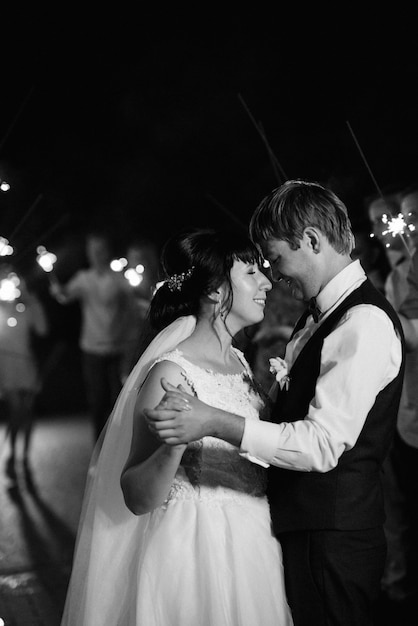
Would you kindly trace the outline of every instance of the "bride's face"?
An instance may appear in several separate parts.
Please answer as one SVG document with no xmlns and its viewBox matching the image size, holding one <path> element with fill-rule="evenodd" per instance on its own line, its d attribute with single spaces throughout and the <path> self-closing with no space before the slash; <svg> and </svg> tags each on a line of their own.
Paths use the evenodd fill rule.
<svg viewBox="0 0 418 626">
<path fill-rule="evenodd" d="M 264 317 L 264 312 L 267 292 L 272 289 L 272 283 L 259 268 L 258 264 L 246 263 L 237 259 L 231 269 L 230 275 L 232 287 L 232 306 L 227 318 L 227 324 L 232 327 L 233 325 L 237 332 L 243 328 L 261 322 Z"/>
</svg>

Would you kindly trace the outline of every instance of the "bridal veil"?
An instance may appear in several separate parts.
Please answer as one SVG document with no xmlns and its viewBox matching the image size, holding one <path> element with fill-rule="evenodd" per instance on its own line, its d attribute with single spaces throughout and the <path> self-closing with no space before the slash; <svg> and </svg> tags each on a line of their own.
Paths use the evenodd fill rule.
<svg viewBox="0 0 418 626">
<path fill-rule="evenodd" d="M 120 484 L 120 477 L 130 449 L 134 409 L 138 392 L 155 360 L 161 355 L 173 349 L 193 332 L 196 324 L 195 316 L 180 317 L 159 333 L 145 350 L 126 381 L 93 453 L 87 477 L 76 541 L 71 575 L 62 619 L 61 626 L 100 626 L 125 624 L 127 607 L 132 606 L 132 594 L 136 594 L 136 570 L 138 554 L 141 549 L 141 541 L 148 523 L 150 514 L 139 516 L 132 514 L 125 504 Z"/>
</svg>

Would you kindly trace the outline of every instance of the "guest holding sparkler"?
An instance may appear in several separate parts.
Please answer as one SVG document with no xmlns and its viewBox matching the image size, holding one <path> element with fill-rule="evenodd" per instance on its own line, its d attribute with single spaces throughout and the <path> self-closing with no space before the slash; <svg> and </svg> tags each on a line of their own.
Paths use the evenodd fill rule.
<svg viewBox="0 0 418 626">
<path fill-rule="evenodd" d="M 398 188 L 382 192 L 366 199 L 366 208 L 372 229 L 372 236 L 378 239 L 385 248 L 391 270 L 388 274 L 384 286 L 384 293 L 399 314 L 400 305 L 406 295 L 406 279 L 414 249 L 410 236 L 411 231 L 408 227 L 401 211 L 401 192 Z M 406 347 L 409 351 L 417 346 L 417 337 L 412 324 L 405 316 L 400 316 L 406 343 Z"/>
<path fill-rule="evenodd" d="M 410 504 L 416 500 L 415 491 L 411 502 L 410 471 L 416 472 L 418 465 L 418 397 L 416 381 L 418 374 L 418 351 L 416 347 L 416 336 L 413 324 L 408 318 L 414 311 L 414 304 L 410 302 L 406 307 L 401 306 L 408 293 L 408 276 L 416 244 L 416 229 L 418 225 L 418 190 L 412 187 L 394 193 L 377 195 L 368 202 L 368 212 L 375 236 L 385 246 L 391 270 L 385 282 L 385 295 L 399 315 L 404 330 L 406 341 L 405 374 L 394 439 L 384 467 L 385 508 L 386 512 L 385 532 L 388 544 L 388 552 L 385 570 L 382 580 L 382 588 L 389 599 L 397 603 L 406 601 L 418 579 L 415 572 L 413 578 L 407 573 L 411 568 L 411 546 L 416 540 L 409 537 L 412 528 L 418 529 L 417 521 L 416 504 Z M 411 516 L 407 509 L 415 508 L 415 523 L 411 525 Z"/>
<path fill-rule="evenodd" d="M 416 479 L 418 467 L 418 348 L 407 351 L 404 386 L 398 416 L 397 427 L 388 465 L 388 474 L 392 488 L 388 490 L 387 497 L 389 547 L 391 548 L 384 582 L 387 595 L 393 601 L 409 604 L 418 601 L 418 500 L 416 494 Z M 387 282 L 387 297 L 399 312 L 402 320 L 404 315 L 418 333 L 418 255 L 417 251 L 418 231 L 418 184 L 412 184 L 402 191 L 400 197 L 400 212 L 398 219 L 404 218 L 404 225 L 401 231 L 408 248 L 401 246 L 398 236 L 396 246 L 399 250 L 400 257 Z"/>
<path fill-rule="evenodd" d="M 132 296 L 129 285 L 123 276 L 111 270 L 111 244 L 108 236 L 103 230 L 87 233 L 86 242 L 86 251 L 89 267 L 78 271 L 65 286 L 54 280 L 51 285 L 51 293 L 62 304 L 78 301 L 81 305 L 82 323 L 80 341 L 83 363 L 83 372 L 87 397 L 93 420 L 95 437 L 99 436 L 122 386 L 122 377 L 121 364 L 126 344 L 127 318 Z"/>
<path fill-rule="evenodd" d="M 26 472 L 29 468 L 29 455 L 34 416 L 34 403 L 41 388 L 41 376 L 32 341 L 35 334 L 41 338 L 47 335 L 49 328 L 48 320 L 43 306 L 34 291 L 29 288 L 25 279 L 17 274 L 12 266 L 7 264 L 0 267 L 0 393 L 6 405 L 8 423 L 7 432 L 10 443 L 10 454 L 6 463 L 6 474 L 14 482 L 16 478 L 16 469 L 19 435 L 23 435 L 23 464 Z"/>
</svg>

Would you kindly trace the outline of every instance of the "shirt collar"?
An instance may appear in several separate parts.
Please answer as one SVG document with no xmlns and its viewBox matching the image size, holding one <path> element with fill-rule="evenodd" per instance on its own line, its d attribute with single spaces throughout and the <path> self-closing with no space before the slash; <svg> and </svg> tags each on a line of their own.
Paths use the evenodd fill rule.
<svg viewBox="0 0 418 626">
<path fill-rule="evenodd" d="M 316 298 L 317 304 L 323 314 L 333 307 L 340 300 L 366 279 L 366 275 L 361 265 L 359 260 L 354 260 L 334 277 L 330 280 L 320 292 Z"/>
</svg>

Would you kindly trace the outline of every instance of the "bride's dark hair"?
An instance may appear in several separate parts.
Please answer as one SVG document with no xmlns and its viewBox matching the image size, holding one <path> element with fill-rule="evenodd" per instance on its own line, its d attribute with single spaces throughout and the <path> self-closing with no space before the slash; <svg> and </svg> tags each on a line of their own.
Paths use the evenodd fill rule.
<svg viewBox="0 0 418 626">
<path fill-rule="evenodd" d="M 179 317 L 186 315 L 194 315 L 198 316 L 202 297 L 216 290 L 226 282 L 229 288 L 228 296 L 222 310 L 229 311 L 232 304 L 232 288 L 230 280 L 230 271 L 235 260 L 262 265 L 262 255 L 257 246 L 244 233 L 231 231 L 219 231 L 214 229 L 190 228 L 181 231 L 168 240 L 163 247 L 161 255 L 161 264 L 164 275 L 164 283 L 156 291 L 151 302 L 150 311 L 150 324 L 159 331 Z"/>
</svg>

